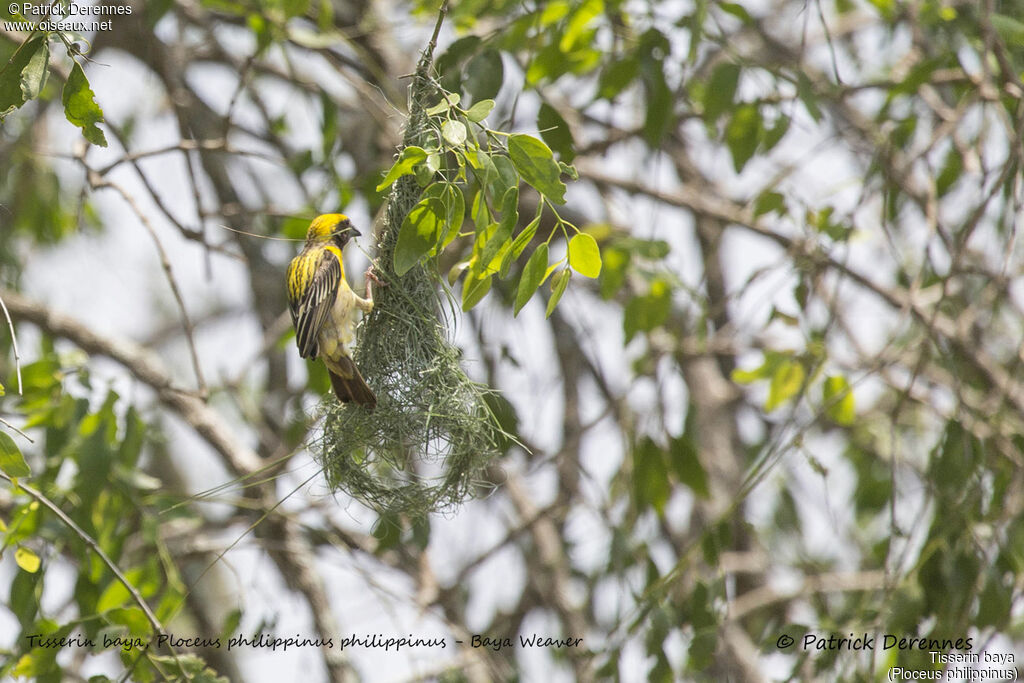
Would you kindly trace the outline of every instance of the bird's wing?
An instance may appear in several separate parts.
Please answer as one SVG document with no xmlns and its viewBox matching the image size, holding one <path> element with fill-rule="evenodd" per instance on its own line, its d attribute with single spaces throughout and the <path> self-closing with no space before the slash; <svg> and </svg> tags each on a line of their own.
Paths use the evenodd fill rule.
<svg viewBox="0 0 1024 683">
<path fill-rule="evenodd" d="M 317 356 L 317 340 L 319 333 L 328 317 L 336 299 L 340 281 L 343 276 L 341 262 L 330 250 L 324 250 L 319 259 L 310 285 L 306 290 L 292 313 L 298 348 L 303 359 Z"/>
</svg>

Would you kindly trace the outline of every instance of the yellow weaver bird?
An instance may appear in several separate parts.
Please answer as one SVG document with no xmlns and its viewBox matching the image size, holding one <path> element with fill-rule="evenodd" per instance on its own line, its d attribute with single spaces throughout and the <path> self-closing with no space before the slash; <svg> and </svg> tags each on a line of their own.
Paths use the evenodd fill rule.
<svg viewBox="0 0 1024 683">
<path fill-rule="evenodd" d="M 300 355 L 310 359 L 321 358 L 327 367 L 334 392 L 341 403 L 352 401 L 372 409 L 376 406 L 376 397 L 366 384 L 351 357 L 349 345 L 353 340 L 358 311 L 368 314 L 373 308 L 371 285 L 372 273 L 368 272 L 365 299 L 355 294 L 345 279 L 342 250 L 352 237 L 360 236 L 348 217 L 342 214 L 325 214 L 314 219 L 308 229 L 304 248 L 290 263 L 287 275 L 287 291 L 290 311 Z"/>
</svg>

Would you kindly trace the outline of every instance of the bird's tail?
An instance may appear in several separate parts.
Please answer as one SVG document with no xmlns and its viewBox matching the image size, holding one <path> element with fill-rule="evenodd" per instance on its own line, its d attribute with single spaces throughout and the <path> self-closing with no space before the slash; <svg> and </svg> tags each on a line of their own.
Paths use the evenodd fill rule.
<svg viewBox="0 0 1024 683">
<path fill-rule="evenodd" d="M 342 357 L 336 361 L 339 370 L 343 370 L 347 378 L 329 369 L 330 380 L 335 394 L 342 403 L 352 401 L 373 410 L 377 403 L 375 395 L 365 382 L 358 369 L 352 360 L 346 357 Z"/>
</svg>

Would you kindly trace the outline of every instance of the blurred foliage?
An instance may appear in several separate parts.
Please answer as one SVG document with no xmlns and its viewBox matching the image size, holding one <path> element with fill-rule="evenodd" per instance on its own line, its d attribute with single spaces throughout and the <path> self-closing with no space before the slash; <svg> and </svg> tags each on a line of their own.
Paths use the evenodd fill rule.
<svg viewBox="0 0 1024 683">
<path fill-rule="evenodd" d="M 376 213 L 394 182 L 416 188 L 417 200 L 400 227 L 389 266 L 400 276 L 422 266 L 459 293 L 467 347 L 494 388 L 519 390 L 482 399 L 510 437 L 495 437 L 510 472 L 542 473 L 551 489 L 527 505 L 490 470 L 471 483 L 493 493 L 481 508 L 512 519 L 499 549 L 513 548 L 527 580 L 513 604 L 481 616 L 472 610 L 484 559 L 468 558 L 433 592 L 422 571 L 442 520 L 384 511 L 340 538 L 326 520 L 308 521 L 310 543 L 368 549 L 379 569 L 404 573 L 456 632 L 468 623 L 493 638 L 515 638 L 539 618 L 586 639 L 586 649 L 541 655 L 579 680 L 749 680 L 744 662 L 771 662 L 774 678 L 877 681 L 892 666 L 937 669 L 922 648 L 867 652 L 803 649 L 802 636 L 857 633 L 971 642 L 1004 654 L 1022 648 L 1021 574 L 1024 569 L 1024 378 L 1019 287 L 1024 48 L 1023 3 L 872 0 L 773 3 L 471 0 L 453 3 L 423 141 L 394 154 L 393 117 L 416 46 L 390 40 L 387 24 L 344 3 L 312 0 L 263 3 L 146 3 L 143 27 L 96 37 L 96 57 L 126 48 L 160 80 L 179 122 L 199 201 L 236 227 L 297 238 L 307 213 L 352 204 Z M 23 353 L 21 396 L 9 337 L 0 334 L 0 468 L 11 481 L 0 500 L 4 555 L 13 561 L 6 609 L 20 630 L 0 674 L 55 681 L 73 670 L 53 649 L 29 647 L 27 634 L 154 637 L 140 606 L 92 550 L 91 540 L 118 565 L 161 620 L 197 618 L 179 559 L 162 540 L 171 526 L 210 524 L 187 494 L 170 495 L 155 465 L 167 460 L 159 412 L 91 382 L 92 357 L 60 349 L 44 332 L 38 348 Z M 92 144 L 141 138 L 148 121 L 103 121 L 102 101 L 85 78 L 93 67 L 67 48 L 74 35 L 0 33 L 0 281 L 18 287 L 30 255 L 58 252 L 84 226 L 101 229 L 91 186 L 40 151 L 51 136 L 39 122 L 52 107 Z M 265 383 L 216 387 L 243 413 L 264 458 L 301 448 L 309 436 L 303 403 L 328 391 L 322 376 L 288 383 L 281 340 L 271 339 Z M 208 240 L 200 227 L 176 232 L 200 249 L 229 245 L 245 257 L 264 334 L 284 308 L 271 293 L 288 256 L 263 243 Z M 201 50 L 186 64 L 163 63 L 161 22 L 244 35 L 252 44 Z M 119 656 L 133 680 L 213 676 L 204 659 L 128 649 Z M 196 69 L 203 59 L 239 76 L 232 104 L 218 111 L 170 75 Z M 468 651 L 497 680 L 524 676 L 526 653 Z M 56 566 L 69 566 L 77 577 L 66 606 L 44 610 L 39 599 Z M 252 137 L 275 166 L 273 181 L 262 180 L 239 145 Z M 78 533 L 13 481 L 45 494 L 82 530 Z M 537 435 L 530 420 L 557 403 L 552 434 Z M 232 501 L 232 509 L 255 527 L 275 516 Z M 432 24 L 438 2 L 416 2 L 406 10 Z M 267 105 L 266 94 L 284 84 L 290 105 Z M 296 66 L 315 56 L 338 80 Z M 781 633 L 798 640 L 789 653 L 774 646 Z M 253 119 L 235 126 L 240 108 Z"/>
<path fill-rule="evenodd" d="M 159 620 L 169 620 L 180 611 L 187 588 L 161 537 L 161 525 L 186 523 L 194 517 L 186 507 L 170 508 L 176 497 L 167 498 L 160 481 L 139 469 L 139 460 L 147 443 L 160 438 L 157 429 L 113 391 L 94 386 L 82 356 L 59 356 L 47 340 L 39 350 L 38 359 L 22 368 L 23 394 L 4 397 L 24 426 L 41 436 L 26 460 L 16 442 L 3 433 L 1 471 L 13 480 L 31 481 L 33 490 L 58 504 L 67 517 L 59 516 L 13 481 L 3 512 L 3 552 L 14 552 L 18 567 L 9 585 L 6 604 L 18 623 L 17 647 L 0 667 L 2 676 L 43 681 L 67 681 L 68 671 L 56 659 L 63 648 L 46 643 L 72 638 L 89 658 L 115 650 L 136 681 L 164 680 L 175 667 L 146 646 L 159 635 L 129 591 L 96 552 L 97 547 L 120 569 Z M 67 605 L 56 611 L 42 607 L 40 600 L 46 584 L 65 580 L 48 572 L 52 565 L 66 563 L 74 567 L 77 575 Z M 101 401 L 72 397 L 83 392 L 103 396 Z"/>
</svg>

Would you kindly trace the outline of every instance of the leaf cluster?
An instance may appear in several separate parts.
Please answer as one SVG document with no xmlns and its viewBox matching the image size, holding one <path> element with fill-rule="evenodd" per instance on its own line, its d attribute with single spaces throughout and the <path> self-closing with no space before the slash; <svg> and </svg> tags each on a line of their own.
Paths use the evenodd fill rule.
<svg viewBox="0 0 1024 683">
<path fill-rule="evenodd" d="M 69 673 L 55 657 L 63 649 L 29 641 L 29 634 L 56 640 L 73 637 L 96 642 L 96 648 L 80 648 L 84 657 L 102 656 L 114 649 L 135 681 L 164 680 L 182 666 L 208 672 L 199 657 L 182 658 L 155 647 L 141 647 L 156 639 L 154 624 L 136 598 L 147 601 L 159 623 L 169 621 L 183 605 L 187 589 L 161 538 L 155 509 L 169 504 L 160 482 L 138 469 L 146 446 L 157 444 L 155 432 L 138 411 L 109 389 L 98 407 L 92 408 L 88 399 L 72 397 L 64 388 L 72 384 L 87 391 L 94 388 L 80 357 L 58 355 L 45 343 L 39 359 L 22 368 L 22 395 L 8 394 L 1 399 L 4 410 L 18 415 L 25 429 L 40 438 L 27 457 L 17 443 L 23 436 L 10 434 L 0 425 L 0 470 L 11 483 L 12 503 L 0 518 L 0 554 L 12 551 L 18 569 L 4 601 L 19 625 L 15 649 L 0 667 L 0 676 L 22 677 L 40 681 L 65 681 Z M 44 608 L 41 598 L 48 585 L 67 581 L 58 567 L 69 562 L 78 574 L 68 604 L 56 614 Z M 138 594 L 134 595 L 99 555 L 97 549 L 118 566 Z M 138 647 L 103 647 L 104 638 L 136 643 Z M 188 513 L 181 508 L 171 515 L 184 521 Z M 138 552 L 139 542 L 156 552 Z M 32 484 L 32 496 L 22 485 Z M 58 516 L 50 504 L 65 512 Z"/>
<path fill-rule="evenodd" d="M 81 130 L 84 137 L 91 143 L 103 147 L 107 146 L 105 133 L 96 125 L 103 122 L 103 112 L 95 100 L 95 95 L 79 61 L 82 57 L 77 47 L 64 32 L 57 30 L 50 31 L 34 30 L 29 36 L 14 52 L 0 71 L 0 124 L 7 115 L 36 98 L 43 96 L 51 69 L 49 43 L 55 39 L 63 44 L 72 64 L 61 91 L 61 99 L 66 119 Z"/>
<path fill-rule="evenodd" d="M 464 109 L 460 95 L 441 90 L 439 102 L 425 110 L 427 144 L 406 146 L 376 189 L 382 191 L 404 176 L 413 176 L 423 190 L 419 200 L 402 221 L 392 262 L 399 277 L 424 260 L 437 261 L 442 252 L 458 239 L 473 241 L 469 257 L 452 266 L 448 274 L 449 285 L 463 277 L 461 310 L 470 311 L 490 291 L 493 278 L 509 278 L 513 262 L 532 249 L 517 282 L 514 312 L 518 313 L 545 281 L 552 279 L 547 311 L 549 316 L 566 289 L 572 272 L 594 279 L 601 273 L 601 254 L 596 239 L 560 216 L 556 207 L 565 203 L 566 185 L 561 175 L 576 176 L 573 167 L 557 161 L 551 148 L 540 138 L 520 133 L 507 133 L 487 127 L 486 120 L 496 103 L 485 98 Z M 521 186 L 531 187 L 540 197 L 534 217 L 523 225 L 519 213 Z M 560 233 L 569 244 L 564 257 L 550 264 L 550 242 Z M 556 218 L 546 236 L 536 236 L 546 210 Z"/>
</svg>

